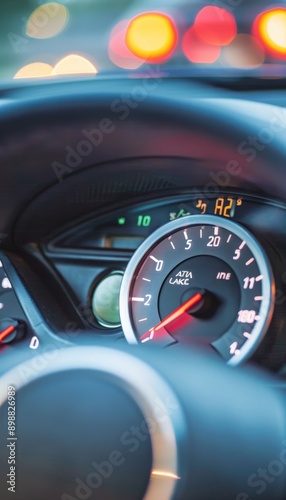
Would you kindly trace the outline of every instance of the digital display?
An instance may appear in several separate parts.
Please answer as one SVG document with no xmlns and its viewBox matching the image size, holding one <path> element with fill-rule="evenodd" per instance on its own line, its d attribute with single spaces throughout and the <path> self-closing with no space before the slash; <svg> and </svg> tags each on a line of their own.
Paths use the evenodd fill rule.
<svg viewBox="0 0 286 500">
<path fill-rule="evenodd" d="M 75 233 L 73 231 L 65 240 L 64 246 L 92 249 L 104 249 L 128 251 L 135 251 L 145 239 L 154 231 L 168 222 L 192 215 L 214 215 L 232 219 L 240 215 L 246 208 L 242 197 L 230 195 L 226 195 L 203 197 L 188 195 L 161 200 L 156 200 L 134 205 L 105 216 L 94 225 L 89 224 L 80 231 Z"/>
<path fill-rule="evenodd" d="M 145 239 L 144 237 L 136 236 L 124 236 L 108 235 L 110 236 L 105 236 L 103 239 L 103 248 L 112 249 L 119 249 L 136 250 L 144 240 Z"/>
</svg>

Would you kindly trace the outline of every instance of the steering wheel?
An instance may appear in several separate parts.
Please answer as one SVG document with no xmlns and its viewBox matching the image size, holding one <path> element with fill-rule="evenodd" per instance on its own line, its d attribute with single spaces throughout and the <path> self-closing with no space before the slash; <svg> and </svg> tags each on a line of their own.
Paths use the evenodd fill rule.
<svg viewBox="0 0 286 500">
<path fill-rule="evenodd" d="M 113 500 L 223 499 L 249 500 L 258 497 L 262 499 L 285 499 L 286 442 L 285 437 L 286 407 L 275 378 L 257 369 L 243 368 L 233 369 L 206 353 L 178 345 L 163 349 L 152 347 L 142 348 L 115 343 L 86 340 L 75 345 L 63 342 L 46 327 L 39 331 L 41 346 L 35 357 L 22 348 L 3 353 L 2 376 L 0 383 L 0 427 L 3 431 L 0 443 L 1 463 L 10 463 L 10 475 L 0 481 L 1 498 L 10 498 L 12 491 L 20 500 L 57 499 L 67 500 L 96 498 Z M 4 104 L 0 120 L 2 143 L 0 168 L 8 194 L 0 202 L 0 207 L 4 215 L 1 230 L 13 236 L 15 246 L 22 246 L 52 229 L 52 222 L 59 227 L 79 214 L 86 214 L 91 207 L 85 202 L 80 208 L 73 202 L 58 212 L 59 201 L 80 184 L 85 186 L 93 176 L 101 182 L 111 177 L 119 159 L 126 162 L 121 175 L 129 174 L 131 184 L 141 175 L 147 179 L 164 174 L 164 180 L 176 177 L 179 186 L 209 185 L 211 171 L 218 185 L 224 181 L 229 186 L 256 187 L 256 191 L 285 197 L 285 143 L 280 133 L 250 162 L 237 148 L 246 136 L 258 134 L 271 118 L 271 109 L 264 105 L 264 116 L 257 117 L 257 104 L 187 97 L 188 87 L 184 87 L 184 98 L 148 93 L 143 82 L 139 91 L 134 82 L 121 82 L 116 91 L 113 83 L 87 81 L 19 90 Z M 66 144 L 72 151 L 86 151 L 82 131 L 87 131 L 95 146 L 76 166 L 66 161 Z M 156 172 L 146 162 L 134 171 L 131 159 L 145 157 L 160 158 Z M 15 435 L 6 436 L 7 424 L 15 406 L 17 413 Z M 184 157 L 175 174 L 167 161 Z M 239 162 L 235 173 L 226 168 L 230 162 Z M 113 190 L 119 196 L 120 183 L 114 180 Z M 53 338 L 53 350 L 44 349 Z M 27 176 L 27 183 L 23 186 L 23 167 Z M 201 168 L 193 168 L 193 159 Z"/>
</svg>

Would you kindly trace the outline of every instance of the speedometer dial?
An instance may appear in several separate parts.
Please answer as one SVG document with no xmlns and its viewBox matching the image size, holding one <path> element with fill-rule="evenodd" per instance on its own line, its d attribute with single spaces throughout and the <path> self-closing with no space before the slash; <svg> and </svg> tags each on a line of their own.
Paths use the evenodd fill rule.
<svg viewBox="0 0 286 500">
<path fill-rule="evenodd" d="M 120 297 L 121 322 L 127 340 L 131 343 L 147 343 L 156 342 L 165 347 L 175 342 L 182 342 L 208 346 L 217 351 L 229 364 L 237 364 L 247 358 L 257 347 L 267 330 L 273 311 L 273 298 L 275 290 L 272 273 L 267 257 L 261 247 L 248 231 L 231 221 L 216 216 L 194 215 L 170 223 L 155 231 L 136 251 L 127 268 L 123 279 Z"/>
</svg>

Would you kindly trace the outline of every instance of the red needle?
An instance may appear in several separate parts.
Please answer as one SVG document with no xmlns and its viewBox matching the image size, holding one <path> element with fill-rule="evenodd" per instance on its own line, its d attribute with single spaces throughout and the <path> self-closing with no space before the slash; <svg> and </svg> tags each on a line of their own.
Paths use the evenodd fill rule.
<svg viewBox="0 0 286 500">
<path fill-rule="evenodd" d="M 148 339 L 149 340 L 153 338 L 155 332 L 166 326 L 172 322 L 177 319 L 186 312 L 192 307 L 196 305 L 203 299 L 203 295 L 201 293 L 197 293 L 194 295 L 171 313 L 163 320 L 150 330 L 140 337 L 140 341 Z"/>
<path fill-rule="evenodd" d="M 12 324 L 11 326 L 10 326 L 3 330 L 0 334 L 0 342 L 1 342 L 13 332 L 14 332 L 15 328 Z"/>
</svg>

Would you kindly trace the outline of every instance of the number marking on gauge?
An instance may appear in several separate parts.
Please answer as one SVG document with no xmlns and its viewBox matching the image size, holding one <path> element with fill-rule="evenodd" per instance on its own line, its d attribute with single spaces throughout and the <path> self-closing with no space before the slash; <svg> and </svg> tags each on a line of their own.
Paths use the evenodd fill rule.
<svg viewBox="0 0 286 500">
<path fill-rule="evenodd" d="M 157 342 L 164 347 L 176 342 L 198 343 L 210 345 L 231 365 L 239 364 L 251 355 L 260 343 L 269 326 L 274 306 L 275 285 L 271 268 L 265 253 L 253 236 L 245 229 L 234 222 L 221 217 L 194 214 L 170 222 L 150 235 L 135 252 L 129 263 L 121 286 L 120 307 L 122 328 L 129 343 Z"/>
<path fill-rule="evenodd" d="M 238 356 L 239 354 L 240 356 L 240 350 L 238 348 L 238 342 L 233 342 L 230 346 L 230 354 Z"/>
</svg>

